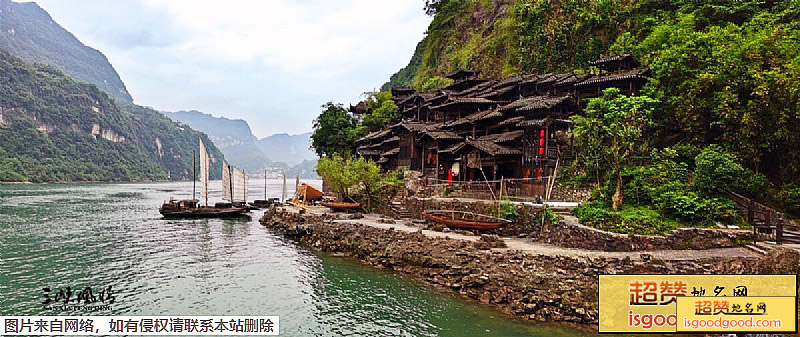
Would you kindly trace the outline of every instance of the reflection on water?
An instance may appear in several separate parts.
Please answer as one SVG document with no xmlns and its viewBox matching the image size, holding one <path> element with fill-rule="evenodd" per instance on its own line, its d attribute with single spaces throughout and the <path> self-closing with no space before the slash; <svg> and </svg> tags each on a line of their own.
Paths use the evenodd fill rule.
<svg viewBox="0 0 800 337">
<path fill-rule="evenodd" d="M 163 220 L 156 210 L 161 202 L 171 197 L 188 198 L 192 192 L 192 182 L 175 183 L 100 185 L 0 185 L 0 315 L 53 314 L 42 308 L 43 288 L 61 289 L 69 286 L 73 289 L 113 287 L 116 302 L 111 312 L 57 312 L 61 314 L 192 315 L 280 315 L 283 336 L 577 336 L 579 331 L 558 326 L 526 323 L 510 319 L 491 309 L 422 287 L 401 276 L 373 269 L 348 259 L 316 255 L 279 236 L 274 235 L 256 221 L 261 212 L 254 212 L 252 219 Z M 274 179 L 268 186 L 269 197 L 280 197 L 282 182 Z M 250 196 L 263 198 L 263 186 L 251 186 Z M 210 202 L 220 200 L 220 192 L 212 190 Z M 287 194 L 293 194 L 293 182 Z"/>
</svg>

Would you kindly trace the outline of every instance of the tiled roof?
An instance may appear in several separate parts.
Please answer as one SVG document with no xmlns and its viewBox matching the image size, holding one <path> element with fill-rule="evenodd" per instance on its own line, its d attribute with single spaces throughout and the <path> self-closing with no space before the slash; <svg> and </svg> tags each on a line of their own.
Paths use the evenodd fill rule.
<svg viewBox="0 0 800 337">
<path fill-rule="evenodd" d="M 625 54 L 616 55 L 614 56 L 601 58 L 597 60 L 589 62 L 589 65 L 595 66 L 611 62 L 623 60 L 627 58 L 632 58 L 632 54 L 628 53 L 623 53 Z"/>
<path fill-rule="evenodd" d="M 520 127 L 539 126 L 543 126 L 548 125 L 552 123 L 561 123 L 570 124 L 572 123 L 569 119 L 564 119 L 540 118 L 542 119 L 536 119 L 526 120 L 519 122 L 516 126 Z"/>
<path fill-rule="evenodd" d="M 396 147 L 381 154 L 382 157 L 387 157 L 391 156 L 396 155 L 398 154 L 400 150 L 399 147 Z"/>
<path fill-rule="evenodd" d="M 357 142 L 360 142 L 374 139 L 378 139 L 383 137 L 387 135 L 391 132 L 391 129 L 387 129 L 385 130 L 381 130 L 370 133 L 363 137 L 357 140 Z"/>
<path fill-rule="evenodd" d="M 381 151 L 375 150 L 363 149 L 359 149 L 357 152 L 362 156 L 376 156 L 381 155 Z"/>
<path fill-rule="evenodd" d="M 451 97 L 449 101 L 437 106 L 432 106 L 431 109 L 438 109 L 449 106 L 460 104 L 476 104 L 487 105 L 500 104 L 504 102 L 500 101 L 490 100 L 486 98 L 476 97 Z"/>
<path fill-rule="evenodd" d="M 540 109 L 549 109 L 569 99 L 569 96 L 532 96 L 519 99 L 509 104 L 500 107 L 498 110 L 503 111 L 530 111 Z"/>
<path fill-rule="evenodd" d="M 649 76 L 650 72 L 649 68 L 642 68 L 638 69 L 635 69 L 618 72 L 611 73 L 603 75 L 590 78 L 581 82 L 575 84 L 576 87 L 584 86 L 613 81 L 633 79 L 645 79 Z"/>
<path fill-rule="evenodd" d="M 491 142 L 501 143 L 509 141 L 518 139 L 518 138 L 522 137 L 525 131 L 523 130 L 515 130 L 506 132 L 503 133 L 486 135 L 479 138 L 476 140 L 485 141 L 493 141 Z"/>
<path fill-rule="evenodd" d="M 399 141 L 399 136 L 394 136 L 384 140 L 382 143 L 383 144 L 395 142 Z"/>
<path fill-rule="evenodd" d="M 445 125 L 448 127 L 456 126 L 471 123 L 476 121 L 485 120 L 493 118 L 502 117 L 503 115 L 499 111 L 492 109 L 488 109 L 490 110 L 479 111 L 458 119 Z"/>
<path fill-rule="evenodd" d="M 423 133 L 436 140 L 459 140 L 464 138 L 455 133 L 451 131 L 435 130 L 427 130 L 423 132 Z"/>
<path fill-rule="evenodd" d="M 500 145 L 494 142 L 485 140 L 469 140 L 465 143 L 481 151 L 494 156 L 501 155 L 518 155 L 522 153 L 519 150 Z"/>
<path fill-rule="evenodd" d="M 507 118 L 503 120 L 498 123 L 498 126 L 509 125 L 515 125 L 519 122 L 523 120 L 524 120 L 524 116 L 517 116 L 515 117 Z"/>
</svg>

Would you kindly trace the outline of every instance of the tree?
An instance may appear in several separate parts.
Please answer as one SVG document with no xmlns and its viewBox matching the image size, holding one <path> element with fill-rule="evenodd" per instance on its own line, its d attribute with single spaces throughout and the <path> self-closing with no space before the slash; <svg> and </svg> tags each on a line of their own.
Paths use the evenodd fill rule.
<svg viewBox="0 0 800 337">
<path fill-rule="evenodd" d="M 358 121 L 340 104 L 336 104 L 329 102 L 322 106 L 323 111 L 314 121 L 312 139 L 312 146 L 317 154 L 321 157 L 336 155 L 345 156 L 349 155 L 351 149 L 356 140 L 365 135 L 365 128 L 358 125 Z"/>
<path fill-rule="evenodd" d="M 322 158 L 317 162 L 317 172 L 337 195 L 341 200 L 345 199 L 350 199 L 350 190 L 356 183 L 357 175 L 353 171 L 348 169 L 348 160 L 345 159 L 337 154 L 333 154 Z"/>
<path fill-rule="evenodd" d="M 424 80 L 418 88 L 420 92 L 427 92 L 437 90 L 448 86 L 453 83 L 453 80 L 444 77 L 438 76 L 434 76 Z"/>
<path fill-rule="evenodd" d="M 382 177 L 380 173 L 380 169 L 376 164 L 361 157 L 355 158 L 344 158 L 335 154 L 329 157 L 325 157 L 320 159 L 317 165 L 317 173 L 324 178 L 326 182 L 338 196 L 341 201 L 347 199 L 352 200 L 353 193 L 361 191 L 365 195 L 367 206 L 369 208 L 376 193 L 382 185 Z"/>
<path fill-rule="evenodd" d="M 374 131 L 379 129 L 386 125 L 396 122 L 400 119 L 399 108 L 393 100 L 390 91 L 384 91 L 382 92 L 369 92 L 365 93 L 366 97 L 365 101 L 368 107 L 371 112 L 363 117 L 362 125 L 366 127 L 371 131 Z"/>
<path fill-rule="evenodd" d="M 604 91 L 603 97 L 591 99 L 585 110 L 585 116 L 573 116 L 574 133 L 579 144 L 592 144 L 591 151 L 597 151 L 595 156 L 608 162 L 612 173 L 616 181 L 616 186 L 612 201 L 614 210 L 619 210 L 622 204 L 621 177 L 622 169 L 629 161 L 632 155 L 641 151 L 648 143 L 642 138 L 644 129 L 652 124 L 651 117 L 656 101 L 646 96 L 623 96 L 618 88 L 609 88 Z"/>
<path fill-rule="evenodd" d="M 367 208 L 370 208 L 371 205 L 376 193 L 382 185 L 382 177 L 380 173 L 380 168 L 374 162 L 367 160 L 362 157 L 359 157 L 348 161 L 347 169 L 355 174 L 357 183 L 363 188 L 364 195 L 366 196 Z"/>
</svg>

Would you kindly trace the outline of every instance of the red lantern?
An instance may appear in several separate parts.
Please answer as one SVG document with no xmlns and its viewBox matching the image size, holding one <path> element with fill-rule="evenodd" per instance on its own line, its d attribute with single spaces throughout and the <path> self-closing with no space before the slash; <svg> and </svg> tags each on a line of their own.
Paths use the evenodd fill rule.
<svg viewBox="0 0 800 337">
<path fill-rule="evenodd" d="M 546 138 L 545 132 L 544 130 L 540 130 L 539 149 L 539 156 L 544 156 L 545 148 L 545 136 Z"/>
</svg>

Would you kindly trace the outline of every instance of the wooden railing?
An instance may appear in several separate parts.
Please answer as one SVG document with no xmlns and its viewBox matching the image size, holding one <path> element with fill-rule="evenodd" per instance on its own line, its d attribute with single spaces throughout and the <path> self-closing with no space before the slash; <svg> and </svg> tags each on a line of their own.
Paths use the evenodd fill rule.
<svg viewBox="0 0 800 337">
<path fill-rule="evenodd" d="M 784 214 L 744 196 L 730 191 L 718 190 L 724 195 L 733 200 L 739 213 L 744 216 L 748 224 L 753 225 L 754 235 L 754 244 L 757 243 L 759 236 L 774 236 L 775 243 L 779 245 L 786 243 L 800 243 L 800 233 L 786 230 L 784 229 L 786 223 Z"/>
</svg>

